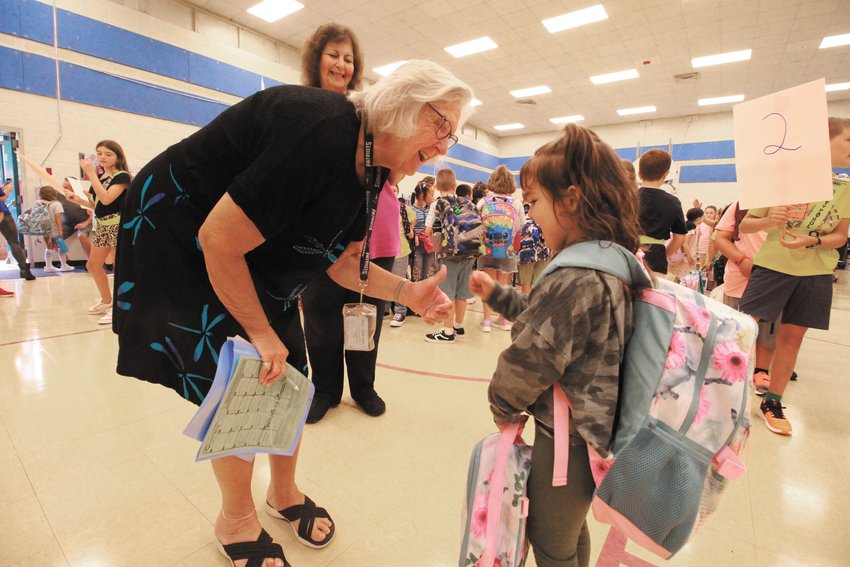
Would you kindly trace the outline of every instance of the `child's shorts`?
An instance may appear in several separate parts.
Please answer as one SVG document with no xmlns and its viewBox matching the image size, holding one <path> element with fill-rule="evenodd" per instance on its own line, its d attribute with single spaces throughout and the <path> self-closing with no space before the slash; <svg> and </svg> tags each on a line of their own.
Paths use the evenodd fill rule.
<svg viewBox="0 0 850 567">
<path fill-rule="evenodd" d="M 757 344 L 771 351 L 775 351 L 776 347 L 775 335 L 776 335 L 776 323 L 762 320 L 758 322 L 758 331 Z M 723 303 L 728 306 L 733 308 L 739 310 L 740 299 L 723 294 Z"/>
<path fill-rule="evenodd" d="M 777 322 L 781 314 L 781 323 L 796 325 L 809 328 L 828 330 L 829 324 L 833 290 L 833 282 L 832 275 L 795 276 L 775 271 L 759 266 L 755 266 L 739 305 L 741 311 L 765 321 Z"/>
<path fill-rule="evenodd" d="M 523 264 L 519 264 L 518 269 L 518 285 L 533 285 L 537 280 L 549 264 L 549 260 L 545 260 L 543 261 L 534 262 Z"/>
<path fill-rule="evenodd" d="M 447 268 L 447 277 L 439 284 L 439 288 L 447 295 L 450 300 L 462 300 L 471 299 L 473 295 L 470 289 L 469 282 L 470 277 L 474 260 L 470 258 L 468 259 L 451 259 L 439 259 L 439 265 L 445 265 Z"/>
<path fill-rule="evenodd" d="M 477 267 L 479 270 L 488 269 L 494 269 L 508 273 L 513 273 L 517 272 L 518 261 L 516 257 L 502 258 L 496 258 L 489 256 L 480 256 L 477 260 Z"/>
</svg>

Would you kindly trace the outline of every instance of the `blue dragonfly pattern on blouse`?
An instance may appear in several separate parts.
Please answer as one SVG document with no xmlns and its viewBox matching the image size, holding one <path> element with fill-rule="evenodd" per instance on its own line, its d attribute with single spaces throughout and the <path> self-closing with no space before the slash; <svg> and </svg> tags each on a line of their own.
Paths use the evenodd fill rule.
<svg viewBox="0 0 850 567">
<path fill-rule="evenodd" d="M 155 225 L 146 215 L 148 209 L 165 197 L 165 193 L 159 193 L 155 195 L 145 204 L 146 192 L 154 176 L 150 175 L 143 185 L 139 207 L 137 210 L 137 215 L 130 221 L 121 225 L 125 229 L 134 229 L 132 245 L 135 245 L 137 236 L 142 226 L 143 221 L 148 223 L 153 229 L 157 229 Z"/>
<path fill-rule="evenodd" d="M 319 241 L 315 238 L 310 236 L 303 237 L 309 242 L 311 246 L 307 246 L 293 245 L 293 248 L 300 253 L 310 255 L 322 255 L 332 263 L 336 262 L 339 256 L 344 249 L 343 245 L 337 242 L 342 234 L 341 230 L 333 238 L 327 248 Z"/>
<path fill-rule="evenodd" d="M 282 303 L 283 311 L 289 310 L 296 301 L 301 292 L 306 288 L 306 284 L 298 284 L 286 298 L 279 297 L 273 294 L 269 291 L 266 292 L 268 295 L 277 301 Z"/>
<path fill-rule="evenodd" d="M 178 182 L 174 176 L 171 163 L 169 165 L 169 173 L 172 181 L 178 192 L 173 203 L 175 205 L 181 201 L 185 199 L 189 199 L 190 195 L 186 192 Z"/>
<path fill-rule="evenodd" d="M 151 349 L 166 355 L 172 364 L 177 370 L 177 376 L 181 379 L 183 390 L 183 397 L 190 401 L 190 389 L 197 396 L 198 400 L 203 401 L 205 397 L 196 384 L 197 381 L 204 381 L 212 383 L 212 379 L 193 373 L 186 372 L 183 359 L 179 352 L 174 345 L 170 338 L 167 335 L 164 339 L 165 345 L 155 342 L 150 344 Z"/>
<path fill-rule="evenodd" d="M 116 289 L 115 293 L 117 306 L 124 311 L 129 311 L 133 305 L 127 301 L 125 296 L 122 300 L 121 298 L 131 291 L 136 286 L 135 282 L 123 281 Z"/>
<path fill-rule="evenodd" d="M 201 336 L 193 354 L 193 359 L 196 363 L 203 354 L 205 345 L 214 359 L 215 364 L 218 364 L 218 354 L 212 344 L 210 338 L 213 332 L 213 328 L 219 323 L 227 317 L 227 313 L 222 313 L 209 320 L 209 304 L 205 304 L 202 308 L 200 329 L 196 329 L 169 322 L 169 325 Z"/>
</svg>

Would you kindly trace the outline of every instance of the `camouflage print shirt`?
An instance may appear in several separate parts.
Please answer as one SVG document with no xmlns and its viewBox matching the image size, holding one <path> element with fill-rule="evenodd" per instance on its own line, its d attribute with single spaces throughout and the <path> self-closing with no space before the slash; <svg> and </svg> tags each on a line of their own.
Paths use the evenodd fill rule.
<svg viewBox="0 0 850 567">
<path fill-rule="evenodd" d="M 561 268 L 544 277 L 527 297 L 517 290 L 497 285 L 488 302 L 493 309 L 515 322 L 512 331 L 512 344 L 500 356 L 488 393 L 491 409 L 497 423 L 518 421 L 522 412 L 529 412 L 551 436 L 553 428 L 553 398 L 551 386 L 561 383 L 573 405 L 570 426 L 572 444 L 589 443 L 603 455 L 607 455 L 613 432 L 619 389 L 619 372 L 625 344 L 632 330 L 632 303 L 628 288 L 614 276 L 582 268 Z"/>
</svg>

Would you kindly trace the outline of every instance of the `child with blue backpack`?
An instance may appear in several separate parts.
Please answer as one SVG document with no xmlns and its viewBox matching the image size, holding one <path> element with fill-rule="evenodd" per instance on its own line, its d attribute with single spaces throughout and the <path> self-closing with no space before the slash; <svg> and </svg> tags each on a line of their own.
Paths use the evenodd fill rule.
<svg viewBox="0 0 850 567">
<path fill-rule="evenodd" d="M 519 265 L 518 269 L 517 282 L 524 293 L 530 293 L 532 285 L 537 281 L 549 263 L 550 253 L 539 226 L 528 213 L 529 205 L 525 203 L 524 208 L 526 220 L 520 235 L 520 248 L 518 252 Z"/>
<path fill-rule="evenodd" d="M 629 287 L 612 275 L 586 268 L 559 268 L 541 278 L 528 296 L 506 285 L 500 285 L 482 271 L 473 272 L 470 288 L 491 307 L 514 321 L 511 346 L 501 353 L 488 393 L 493 418 L 500 429 L 523 418 L 524 411 L 534 416 L 536 428 L 528 490 L 529 508 L 527 531 L 538 567 L 587 566 L 590 560 L 590 544 L 586 518 L 595 488 L 587 450 L 588 443 L 603 457 L 610 453 L 619 396 L 619 376 L 625 345 L 632 331 L 632 300 Z M 637 196 L 616 153 L 590 130 L 570 123 L 561 138 L 539 148 L 521 170 L 522 194 L 553 253 L 585 240 L 609 240 L 636 252 L 640 237 Z M 563 388 L 572 402 L 567 486 L 553 487 L 554 440 L 553 387 Z"/>
</svg>

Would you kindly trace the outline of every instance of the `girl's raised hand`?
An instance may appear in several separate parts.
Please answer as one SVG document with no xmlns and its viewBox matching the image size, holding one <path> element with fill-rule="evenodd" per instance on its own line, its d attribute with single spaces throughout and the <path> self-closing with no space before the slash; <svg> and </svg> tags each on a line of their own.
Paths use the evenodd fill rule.
<svg viewBox="0 0 850 567">
<path fill-rule="evenodd" d="M 495 286 L 495 282 L 489 275 L 482 271 L 476 270 L 471 273 L 470 278 L 470 290 L 484 301 L 488 300 Z"/>
</svg>

